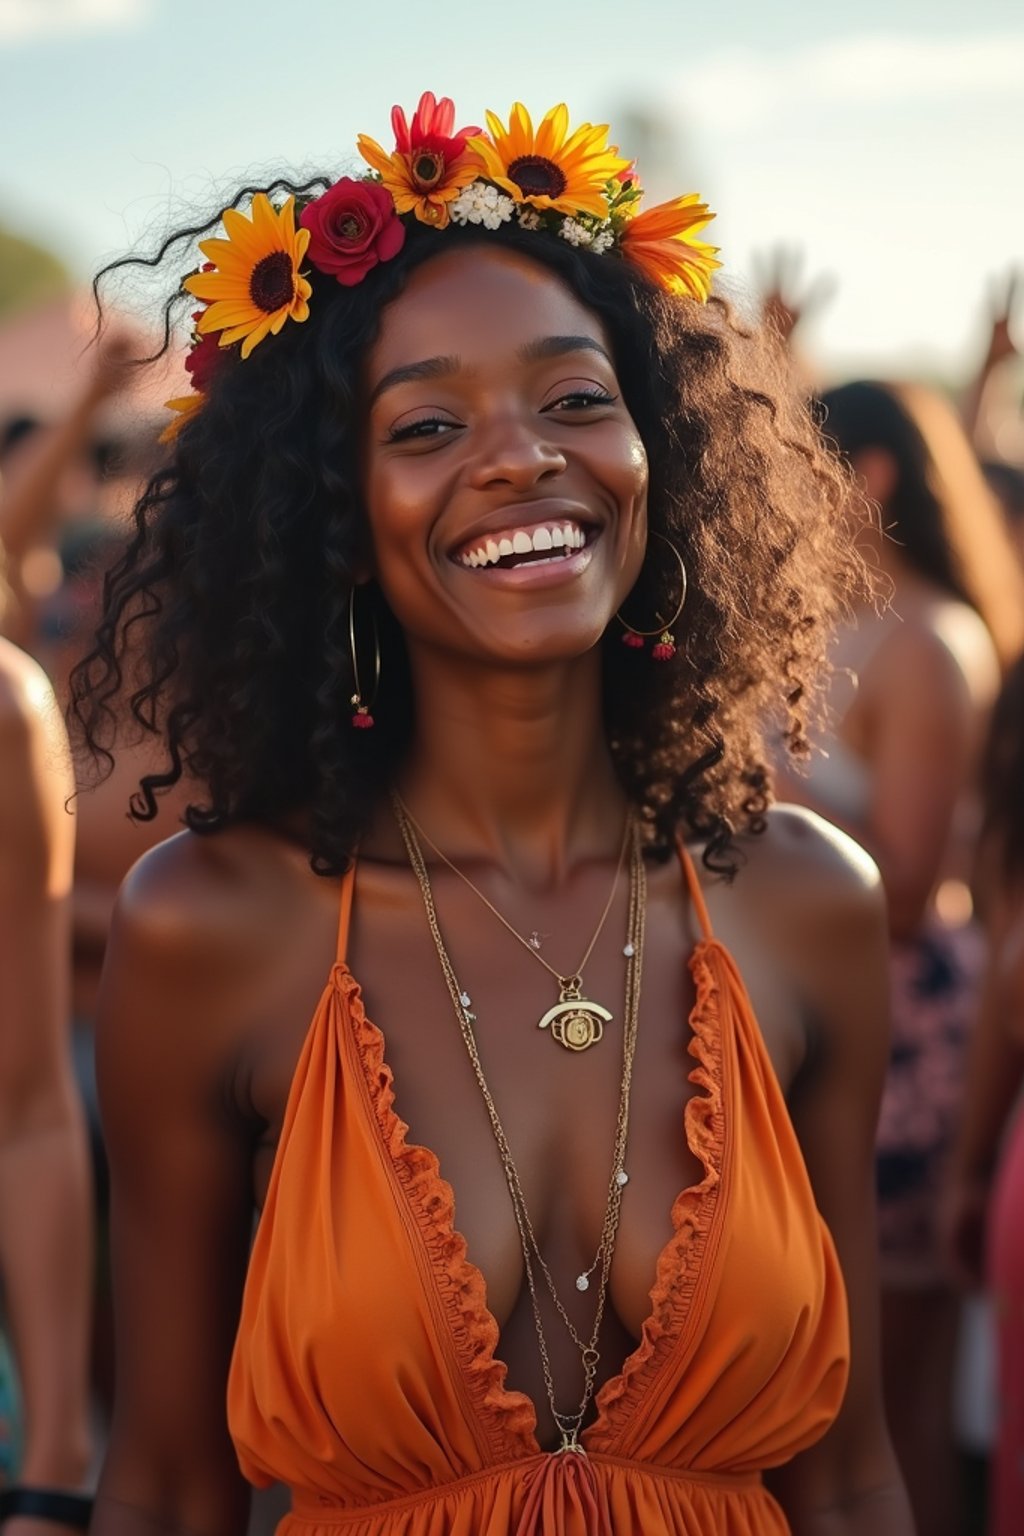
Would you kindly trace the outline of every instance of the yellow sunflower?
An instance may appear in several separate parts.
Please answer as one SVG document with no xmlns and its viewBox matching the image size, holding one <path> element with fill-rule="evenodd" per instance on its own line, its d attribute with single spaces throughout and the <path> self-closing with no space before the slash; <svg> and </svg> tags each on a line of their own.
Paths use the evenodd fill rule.
<svg viewBox="0 0 1024 1536">
<path fill-rule="evenodd" d="M 718 248 L 693 238 L 715 217 L 695 193 L 659 205 L 634 215 L 624 227 L 619 238 L 619 247 L 622 255 L 641 268 L 649 278 L 659 286 L 674 293 L 688 295 L 700 302 L 706 302 L 710 294 L 712 272 L 722 265 L 715 258 Z"/>
<path fill-rule="evenodd" d="M 223 223 L 227 238 L 200 241 L 200 249 L 216 270 L 200 272 L 186 279 L 183 286 L 192 294 L 209 303 L 198 322 L 200 335 L 219 331 L 221 347 L 241 340 L 241 356 L 244 360 L 267 334 L 278 334 L 288 317 L 300 321 L 308 319 L 311 285 L 298 271 L 309 242 L 310 231 L 295 226 L 293 197 L 277 212 L 262 191 L 252 199 L 251 220 L 233 208 L 224 212 Z"/>
<path fill-rule="evenodd" d="M 200 410 L 204 403 L 204 396 L 197 391 L 187 396 L 165 401 L 165 408 L 174 411 L 175 415 L 160 434 L 158 440 L 162 444 L 172 442 L 185 424 Z"/>
<path fill-rule="evenodd" d="M 563 102 L 550 110 L 535 131 L 526 108 L 519 102 L 512 107 L 508 128 L 489 110 L 486 115 L 491 137 L 472 139 L 471 146 L 486 177 L 504 189 L 518 203 L 528 203 L 538 210 L 551 209 L 571 215 L 582 212 L 604 219 L 608 209 L 607 184 L 629 165 L 607 141 L 608 125 L 582 124 L 570 137 L 568 108 Z"/>
</svg>

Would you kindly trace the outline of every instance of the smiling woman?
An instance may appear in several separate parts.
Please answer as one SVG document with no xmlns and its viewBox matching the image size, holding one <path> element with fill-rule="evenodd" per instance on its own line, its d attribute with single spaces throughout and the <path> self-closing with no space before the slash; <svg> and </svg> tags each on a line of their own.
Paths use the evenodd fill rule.
<svg viewBox="0 0 1024 1536">
<path fill-rule="evenodd" d="M 875 876 L 861 853 L 814 819 L 773 809 L 761 735 L 782 718 L 791 752 L 805 752 L 833 616 L 860 583 L 850 488 L 762 347 L 710 293 L 713 252 L 694 238 L 711 215 L 693 196 L 641 213 L 637 174 L 589 123 L 570 133 L 565 109 L 457 131 L 452 103 L 425 96 L 410 124 L 396 108 L 394 154 L 361 140 L 372 175 L 256 192 L 250 219 L 233 207 L 184 286 L 197 311 L 190 398 L 179 402 L 168 457 L 138 502 L 135 541 L 109 577 L 104 622 L 73 684 L 80 739 L 103 760 L 125 709 L 165 743 L 166 771 L 142 779 L 133 814 L 151 817 L 160 792 L 185 777 L 196 789 L 185 832 L 142 860 L 122 891 L 105 977 L 99 1064 L 111 1166 L 119 1341 L 118 1402 L 94 1527 L 102 1536 L 243 1531 L 246 1478 L 291 1485 L 290 1536 L 616 1536 L 641 1530 L 684 1536 L 908 1536 L 909 1518 L 879 1408 L 871 1200 L 872 1129 L 884 1060 L 884 923 Z M 210 230 L 213 220 L 168 243 L 153 264 Z"/>
</svg>

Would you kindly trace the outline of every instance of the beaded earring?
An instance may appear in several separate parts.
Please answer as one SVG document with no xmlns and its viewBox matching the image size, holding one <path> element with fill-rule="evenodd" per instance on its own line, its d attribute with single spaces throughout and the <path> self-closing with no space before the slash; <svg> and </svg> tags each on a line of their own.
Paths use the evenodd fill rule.
<svg viewBox="0 0 1024 1536">
<path fill-rule="evenodd" d="M 678 620 L 686 601 L 688 586 L 686 569 L 681 555 L 670 539 L 660 533 L 652 533 L 652 537 L 667 545 L 678 563 L 681 587 L 678 604 L 670 619 L 663 622 L 660 615 L 656 613 L 659 623 L 654 629 L 640 630 L 623 618 L 620 610 L 616 615 L 624 630 L 621 642 L 631 649 L 641 650 L 645 648 L 645 639 L 658 636 L 651 652 L 653 661 L 662 662 L 671 660 L 677 649 L 672 627 Z"/>
<path fill-rule="evenodd" d="M 378 694 L 381 672 L 381 656 L 378 630 L 375 615 L 372 619 L 374 658 L 374 678 L 369 701 L 364 700 L 359 671 L 355 627 L 355 586 L 353 586 L 349 601 L 349 633 L 354 692 L 350 700 L 354 710 L 351 722 L 353 727 L 359 729 L 370 729 L 375 723 L 370 709 Z"/>
</svg>

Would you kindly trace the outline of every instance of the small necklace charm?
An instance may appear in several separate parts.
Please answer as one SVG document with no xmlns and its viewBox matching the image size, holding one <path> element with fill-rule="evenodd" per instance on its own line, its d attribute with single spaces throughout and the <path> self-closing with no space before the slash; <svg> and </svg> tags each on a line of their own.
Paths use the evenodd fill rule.
<svg viewBox="0 0 1024 1536">
<path fill-rule="evenodd" d="M 589 1272 L 584 1272 L 578 1276 L 575 1283 L 577 1288 L 580 1292 L 584 1292 L 589 1289 L 590 1283 Z"/>
<path fill-rule="evenodd" d="M 583 996 L 579 976 L 568 978 L 560 978 L 560 1000 L 554 1007 L 548 1010 L 538 1022 L 538 1028 L 543 1029 L 551 1026 L 552 1037 L 565 1048 L 577 1052 L 584 1051 L 602 1039 L 605 1023 L 612 1021 L 613 1015 L 606 1009 Z"/>
</svg>

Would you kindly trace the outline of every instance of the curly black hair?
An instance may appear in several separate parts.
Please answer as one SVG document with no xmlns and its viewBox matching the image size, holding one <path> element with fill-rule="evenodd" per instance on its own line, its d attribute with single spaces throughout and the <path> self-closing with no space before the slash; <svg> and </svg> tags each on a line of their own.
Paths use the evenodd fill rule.
<svg viewBox="0 0 1024 1536">
<path fill-rule="evenodd" d="M 381 639 L 383 681 L 372 732 L 352 730 L 348 606 L 355 573 L 364 565 L 370 545 L 357 465 L 362 418 L 359 369 L 386 307 L 419 265 L 466 241 L 515 250 L 549 270 L 601 319 L 610 338 L 623 396 L 648 451 L 650 529 L 673 540 L 690 574 L 674 663 L 655 666 L 609 631 L 603 643 L 604 713 L 608 745 L 625 791 L 646 818 L 652 845 L 666 851 L 679 831 L 704 842 L 707 866 L 731 874 L 737 865 L 736 833 L 761 829 L 771 793 L 764 738 L 769 730 L 796 756 L 807 752 L 807 728 L 822 694 L 831 621 L 864 577 L 854 543 L 851 480 L 825 448 L 809 408 L 788 382 L 784 361 L 770 338 L 744 328 L 719 298 L 705 306 L 664 292 L 629 262 L 517 227 L 433 229 L 412 225 L 401 253 L 350 288 L 313 270 L 310 319 L 260 343 L 243 365 L 231 354 L 137 502 L 131 545 L 106 579 L 103 616 L 93 648 L 72 674 L 71 724 L 100 773 L 109 765 L 123 708 L 166 745 L 166 767 L 143 778 L 131 804 L 134 817 L 152 819 L 159 794 L 185 777 L 198 791 L 184 818 L 193 831 L 209 833 L 239 820 L 273 824 L 302 811 L 313 868 L 328 875 L 344 870 L 380 791 L 393 779 L 414 727 L 414 704 L 403 634 L 374 583 L 369 589 Z M 627 612 L 673 611 L 678 594 L 678 567 L 655 539 Z M 99 275 L 135 265 L 159 267 L 218 220 L 173 235 L 151 258 L 125 258 Z M 162 355 L 170 348 L 177 308 L 193 302 L 179 292 L 165 302 Z M 329 184 L 325 178 L 297 186 L 279 179 L 268 191 L 310 197 Z"/>
</svg>

